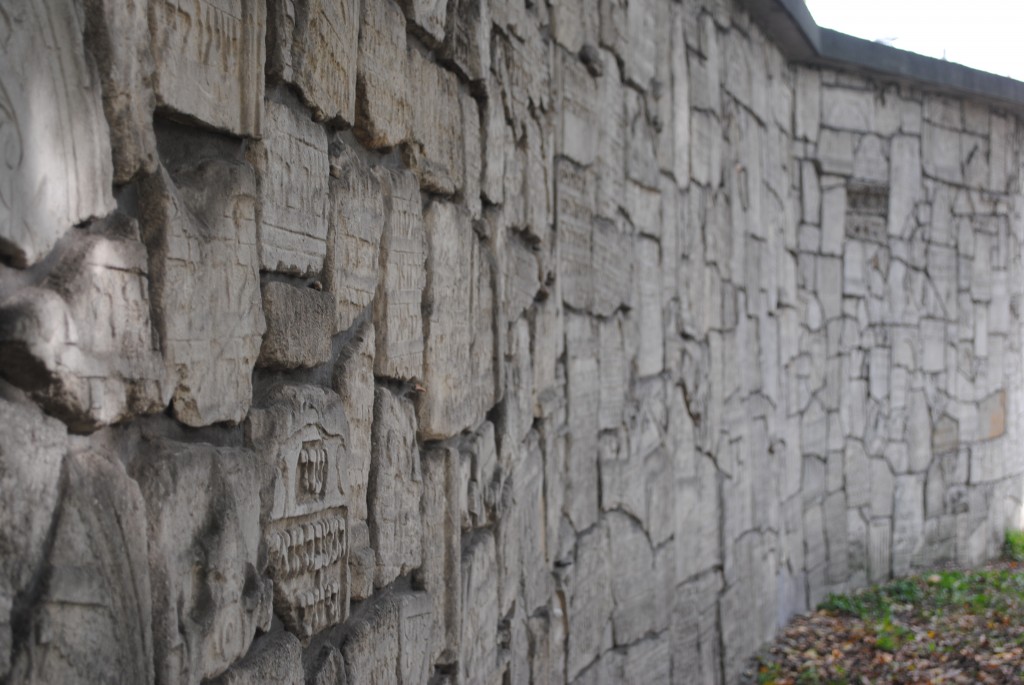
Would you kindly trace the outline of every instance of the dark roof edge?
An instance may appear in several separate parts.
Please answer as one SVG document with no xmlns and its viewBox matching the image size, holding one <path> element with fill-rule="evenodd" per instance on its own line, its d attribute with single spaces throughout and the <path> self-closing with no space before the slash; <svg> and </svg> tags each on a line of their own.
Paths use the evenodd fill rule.
<svg viewBox="0 0 1024 685">
<path fill-rule="evenodd" d="M 802 0 L 741 0 L 740 4 L 749 12 L 752 18 L 777 45 L 789 60 L 839 68 L 853 68 L 945 93 L 982 100 L 1024 111 L 1024 82 L 946 61 L 917 54 L 819 27 Z"/>
</svg>

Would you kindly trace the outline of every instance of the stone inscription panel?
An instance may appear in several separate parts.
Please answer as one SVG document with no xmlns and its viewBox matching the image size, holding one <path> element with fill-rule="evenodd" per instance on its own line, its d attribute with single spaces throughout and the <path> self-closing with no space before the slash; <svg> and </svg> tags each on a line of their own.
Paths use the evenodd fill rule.
<svg viewBox="0 0 1024 685">
<path fill-rule="evenodd" d="M 150 5 L 150 23 L 153 33 L 152 45 L 156 64 L 156 92 L 160 104 L 210 125 L 241 135 L 260 135 L 263 108 L 266 16 L 266 3 L 247 0 L 153 0 Z"/>
<path fill-rule="evenodd" d="M 889 188 L 885 185 L 859 182 L 850 182 L 847 186 L 847 207 L 845 225 L 846 236 L 853 239 L 870 241 L 884 244 L 887 239 Z"/>
</svg>

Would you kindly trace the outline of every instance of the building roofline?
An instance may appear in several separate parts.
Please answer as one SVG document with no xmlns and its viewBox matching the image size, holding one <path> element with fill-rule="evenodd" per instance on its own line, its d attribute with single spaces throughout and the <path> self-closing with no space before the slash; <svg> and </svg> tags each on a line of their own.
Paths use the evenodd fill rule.
<svg viewBox="0 0 1024 685">
<path fill-rule="evenodd" d="M 947 61 L 925 56 L 855 37 L 818 26 L 803 0 L 741 0 L 741 4 L 767 35 L 791 61 L 838 68 L 853 68 L 898 81 L 949 94 L 976 99 L 1024 111 L 1024 82 Z"/>
</svg>

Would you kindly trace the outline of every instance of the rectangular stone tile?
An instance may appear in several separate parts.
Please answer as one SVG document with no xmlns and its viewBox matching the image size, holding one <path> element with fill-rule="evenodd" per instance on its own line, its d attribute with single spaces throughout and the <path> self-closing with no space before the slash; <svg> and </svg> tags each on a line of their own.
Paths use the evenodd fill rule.
<svg viewBox="0 0 1024 685">
<path fill-rule="evenodd" d="M 409 136 L 413 111 L 409 80 L 405 19 L 395 0 L 363 0 L 361 10 L 354 132 L 363 144 L 373 149 L 390 148 L 405 142 Z"/>
<path fill-rule="evenodd" d="M 326 253 L 329 163 L 327 134 L 323 128 L 309 119 L 305 112 L 274 101 L 267 101 L 264 137 L 249 154 L 260 177 L 260 223 L 259 240 L 261 269 L 303 276 L 320 275 Z"/>
<path fill-rule="evenodd" d="M 262 132 L 266 20 L 266 4 L 236 0 L 203 0 L 185 5 L 167 0 L 155 0 L 149 4 L 153 52 L 156 64 L 155 92 L 159 103 L 177 112 L 197 119 L 213 127 L 244 136 L 258 136 Z"/>
<path fill-rule="evenodd" d="M 415 109 L 411 114 L 411 134 L 409 142 L 403 148 L 403 157 L 407 165 L 417 173 L 424 188 L 440 194 L 451 195 L 463 189 L 464 177 L 463 123 L 458 88 L 458 80 L 455 74 L 431 62 L 413 45 L 407 51 L 409 101 Z"/>
</svg>

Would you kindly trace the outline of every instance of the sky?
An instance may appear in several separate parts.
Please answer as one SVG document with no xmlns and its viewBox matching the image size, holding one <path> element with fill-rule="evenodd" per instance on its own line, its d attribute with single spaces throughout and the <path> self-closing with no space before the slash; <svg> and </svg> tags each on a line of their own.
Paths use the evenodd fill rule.
<svg viewBox="0 0 1024 685">
<path fill-rule="evenodd" d="M 975 68 L 1024 81 L 1024 0 L 805 0 L 818 25 L 870 40 L 882 40 L 898 48 L 963 64 Z"/>
</svg>

